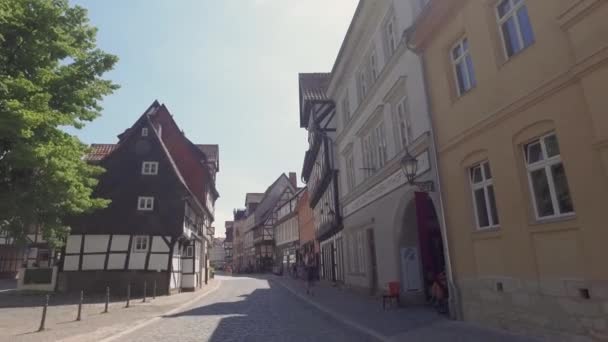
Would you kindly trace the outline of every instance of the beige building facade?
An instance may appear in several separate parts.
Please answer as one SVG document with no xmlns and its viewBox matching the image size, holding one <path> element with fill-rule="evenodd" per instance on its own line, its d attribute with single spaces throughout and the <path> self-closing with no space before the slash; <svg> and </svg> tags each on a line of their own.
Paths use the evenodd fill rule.
<svg viewBox="0 0 608 342">
<path fill-rule="evenodd" d="M 409 34 L 408 45 L 423 57 L 432 120 L 435 130 L 453 272 L 460 294 L 464 318 L 541 336 L 551 336 L 551 341 L 568 340 L 583 336 L 600 340 L 608 339 L 608 269 L 606 265 L 608 234 L 606 219 L 608 186 L 608 2 L 599 0 L 430 0 Z"/>
</svg>

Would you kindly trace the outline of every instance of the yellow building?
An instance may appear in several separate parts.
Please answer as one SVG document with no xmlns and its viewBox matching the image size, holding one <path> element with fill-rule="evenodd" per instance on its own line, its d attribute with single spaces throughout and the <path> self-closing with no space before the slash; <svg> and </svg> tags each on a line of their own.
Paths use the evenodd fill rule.
<svg viewBox="0 0 608 342">
<path fill-rule="evenodd" d="M 431 115 L 435 131 L 450 250 L 464 318 L 539 335 L 551 336 L 552 341 L 569 340 L 577 336 L 590 336 L 599 340 L 608 339 L 608 14 L 608 0 L 430 0 L 409 34 L 409 45 L 422 56 L 430 99 Z"/>
</svg>

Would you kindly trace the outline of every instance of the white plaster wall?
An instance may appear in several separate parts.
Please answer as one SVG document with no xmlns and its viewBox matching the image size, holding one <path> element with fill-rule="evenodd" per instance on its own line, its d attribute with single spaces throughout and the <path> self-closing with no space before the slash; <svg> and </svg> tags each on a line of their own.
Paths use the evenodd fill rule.
<svg viewBox="0 0 608 342">
<path fill-rule="evenodd" d="M 113 235 L 112 240 L 111 251 L 127 251 L 128 249 L 129 235 Z"/>
<path fill-rule="evenodd" d="M 188 273 L 193 272 L 194 272 L 193 265 L 193 260 L 191 259 L 182 259 L 182 272 Z"/>
<path fill-rule="evenodd" d="M 181 281 L 181 274 L 173 271 L 170 280 L 170 288 L 173 289 L 178 288 Z"/>
<path fill-rule="evenodd" d="M 181 287 L 184 288 L 192 288 L 196 286 L 196 280 L 194 275 L 182 275 L 182 282 Z"/>
<path fill-rule="evenodd" d="M 176 288 L 180 287 L 181 281 L 181 258 L 178 249 L 179 246 L 176 246 L 173 257 L 172 258 L 172 271 L 170 283 L 171 283 L 171 288 Z"/>
<path fill-rule="evenodd" d="M 176 272 L 181 272 L 182 269 L 181 266 L 182 265 L 180 256 L 178 255 L 177 255 L 173 257 L 172 264 L 172 270 Z"/>
<path fill-rule="evenodd" d="M 168 261 L 168 254 L 151 254 L 150 256 L 148 269 L 152 271 L 161 270 L 161 271 L 167 269 Z"/>
<path fill-rule="evenodd" d="M 153 239 L 151 249 L 152 252 L 169 252 L 169 247 L 165 242 L 162 237 L 158 236 L 154 236 Z M 170 237 L 166 240 L 170 241 Z"/>
<path fill-rule="evenodd" d="M 69 235 L 67 239 L 66 246 L 66 253 L 80 253 L 80 250 L 82 235 Z"/>
<path fill-rule="evenodd" d="M 66 271 L 73 271 L 78 270 L 79 260 L 79 255 L 66 255 L 64 261 L 64 266 L 63 270 Z"/>
<path fill-rule="evenodd" d="M 126 253 L 119 253 L 121 254 L 115 253 L 111 253 L 108 260 L 108 269 L 123 269 L 126 259 Z"/>
<path fill-rule="evenodd" d="M 198 273 L 200 265 L 200 251 L 201 245 L 199 242 L 195 242 L 194 247 L 194 253 L 195 261 L 194 268 L 194 272 Z"/>
<path fill-rule="evenodd" d="M 129 269 L 134 270 L 140 270 L 145 269 L 145 265 L 146 255 L 148 253 L 131 253 L 129 263 Z"/>
<path fill-rule="evenodd" d="M 90 253 L 107 252 L 107 246 L 109 238 L 109 235 L 85 235 L 84 246 L 84 253 Z"/>
<path fill-rule="evenodd" d="M 106 254 L 96 254 L 94 255 L 85 255 L 83 256 L 83 260 L 82 269 L 85 270 L 103 270 L 105 261 Z M 85 244 L 87 239 L 88 238 L 85 238 Z"/>
</svg>

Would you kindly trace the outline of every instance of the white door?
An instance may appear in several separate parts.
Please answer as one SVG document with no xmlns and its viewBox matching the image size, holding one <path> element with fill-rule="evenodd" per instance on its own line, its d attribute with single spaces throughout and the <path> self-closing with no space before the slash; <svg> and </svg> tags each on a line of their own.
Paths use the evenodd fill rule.
<svg viewBox="0 0 608 342">
<path fill-rule="evenodd" d="M 400 249 L 401 278 L 401 286 L 402 292 L 421 291 L 422 289 L 422 282 L 420 268 L 420 264 L 417 247 L 404 247 Z"/>
</svg>

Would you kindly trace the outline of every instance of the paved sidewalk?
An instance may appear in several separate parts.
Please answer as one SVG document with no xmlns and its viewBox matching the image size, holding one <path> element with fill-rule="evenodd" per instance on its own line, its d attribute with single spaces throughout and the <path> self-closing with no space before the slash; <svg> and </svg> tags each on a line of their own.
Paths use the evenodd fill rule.
<svg viewBox="0 0 608 342">
<path fill-rule="evenodd" d="M 290 278 L 291 277 L 270 276 L 269 279 L 286 287 L 296 295 L 329 314 L 338 318 L 348 325 L 355 326 L 361 330 L 382 341 L 418 341 L 483 342 L 491 341 L 502 342 L 531 342 L 540 340 L 486 328 L 469 323 L 450 320 L 425 306 L 412 306 L 403 308 L 382 310 L 381 300 L 356 294 L 348 290 L 317 284 L 314 289 L 314 296 L 307 295 L 303 281 Z"/>
<path fill-rule="evenodd" d="M 17 280 L 15 279 L 0 279 L 0 293 L 5 292 L 13 291 L 16 290 L 17 284 Z"/>
<path fill-rule="evenodd" d="M 188 307 L 189 303 L 220 287 L 220 281 L 212 279 L 207 286 L 195 292 L 186 292 L 169 296 L 160 296 L 153 300 L 149 296 L 146 303 L 142 303 L 142 298 L 133 298 L 130 303 L 130 308 L 125 308 L 125 300 L 110 302 L 109 313 L 103 315 L 104 303 L 99 296 L 95 298 L 85 298 L 85 304 L 82 310 L 82 321 L 75 321 L 77 314 L 77 300 L 74 296 L 56 295 L 50 301 L 47 313 L 46 330 L 42 332 L 37 332 L 40 324 L 44 295 L 40 294 L 0 293 L 0 341 L 70 341 L 77 342 L 98 341 L 159 316 L 163 315 L 170 311 L 183 306 Z"/>
</svg>

